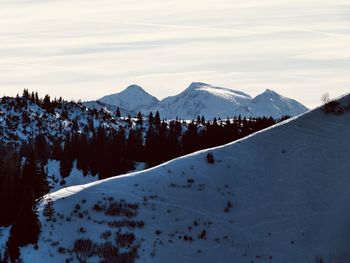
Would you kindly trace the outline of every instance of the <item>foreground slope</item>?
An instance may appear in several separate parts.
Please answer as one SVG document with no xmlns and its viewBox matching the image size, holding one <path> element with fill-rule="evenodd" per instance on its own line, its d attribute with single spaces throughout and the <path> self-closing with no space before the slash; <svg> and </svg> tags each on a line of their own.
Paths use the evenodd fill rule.
<svg viewBox="0 0 350 263">
<path fill-rule="evenodd" d="M 102 258 L 108 259 L 109 253 L 119 247 L 114 257 L 118 256 L 121 262 L 133 262 L 121 260 L 138 254 L 137 262 L 321 262 L 349 262 L 350 223 L 350 176 L 350 111 L 341 115 L 327 114 L 318 109 L 237 142 L 213 149 L 195 153 L 145 171 L 86 185 L 67 188 L 52 194 L 56 211 L 55 220 L 50 222 L 42 215 L 43 203 L 40 207 L 42 230 L 38 251 L 29 246 L 21 250 L 25 262 L 63 262 L 66 258 L 75 261 L 86 259 L 90 262 L 97 262 Z M 208 163 L 206 158 L 208 151 L 213 153 L 215 164 Z M 343 98 L 342 103 L 348 105 L 350 101 L 350 96 Z M 132 233 L 135 239 L 124 237 Z"/>
</svg>

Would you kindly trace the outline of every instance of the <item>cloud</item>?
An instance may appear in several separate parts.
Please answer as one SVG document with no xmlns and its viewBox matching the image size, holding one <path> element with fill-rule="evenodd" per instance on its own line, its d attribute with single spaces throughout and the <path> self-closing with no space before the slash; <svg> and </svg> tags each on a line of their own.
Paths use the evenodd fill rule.
<svg viewBox="0 0 350 263">
<path fill-rule="evenodd" d="M 242 90 L 253 95 L 268 87 L 300 100 L 310 107 L 318 105 L 320 94 L 327 91 L 335 96 L 344 93 L 349 82 L 350 60 L 349 47 L 350 6 L 346 0 L 327 1 L 323 0 L 283 0 L 252 0 L 248 1 L 228 0 L 185 0 L 151 0 L 147 1 L 123 0 L 42 0 L 3 0 L 0 5 L 0 14 L 2 21 L 0 28 L 0 67 L 2 74 L 0 80 L 0 92 L 12 95 L 26 88 L 72 98 L 91 99 L 119 91 L 129 84 L 138 82 L 159 98 L 177 93 L 184 89 L 193 81 L 201 81 Z"/>
</svg>

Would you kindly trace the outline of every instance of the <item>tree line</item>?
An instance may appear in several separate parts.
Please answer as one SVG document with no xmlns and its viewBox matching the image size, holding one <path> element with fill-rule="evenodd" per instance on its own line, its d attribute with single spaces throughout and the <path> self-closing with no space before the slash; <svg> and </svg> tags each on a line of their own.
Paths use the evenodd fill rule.
<svg viewBox="0 0 350 263">
<path fill-rule="evenodd" d="M 83 171 L 86 176 L 89 173 L 102 179 L 126 173 L 134 168 L 134 162 L 140 162 L 145 163 L 148 168 L 162 163 L 177 157 L 200 150 L 221 145 L 228 143 L 275 124 L 276 120 L 264 117 L 260 118 L 249 119 L 238 117 L 233 119 L 221 120 L 205 121 L 204 117 L 200 118 L 196 121 L 192 121 L 188 123 L 176 120 L 172 121 L 161 121 L 158 111 L 153 118 L 153 113 L 150 113 L 145 124 L 140 112 L 137 119 L 137 125 L 128 129 L 121 127 L 117 130 L 111 130 L 101 126 L 92 132 L 92 136 L 84 132 L 76 132 L 54 142 L 51 158 L 60 161 L 60 167 L 62 178 L 68 177 L 73 166 L 73 162 L 76 161 L 77 168 Z"/>
</svg>

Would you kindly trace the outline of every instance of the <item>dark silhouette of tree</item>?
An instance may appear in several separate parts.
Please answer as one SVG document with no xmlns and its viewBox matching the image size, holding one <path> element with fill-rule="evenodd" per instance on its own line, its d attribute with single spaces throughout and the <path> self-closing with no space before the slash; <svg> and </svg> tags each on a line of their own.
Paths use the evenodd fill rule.
<svg viewBox="0 0 350 263">
<path fill-rule="evenodd" d="M 154 124 L 154 119 L 153 114 L 154 113 L 150 112 L 148 117 L 148 121 L 149 125 L 150 126 Z"/>
<path fill-rule="evenodd" d="M 137 123 L 136 121 L 137 124 L 142 126 L 143 122 L 143 118 L 141 112 L 138 112 L 137 117 Z"/>
<path fill-rule="evenodd" d="M 120 118 L 121 116 L 120 108 L 118 106 L 116 112 L 116 117 Z"/>
<path fill-rule="evenodd" d="M 40 223 L 37 217 L 35 201 L 33 191 L 28 187 L 24 194 L 22 199 L 20 203 L 20 208 L 17 216 L 12 226 L 7 244 L 7 253 L 12 262 L 16 262 L 20 255 L 19 247 L 23 247 L 30 244 L 37 244 L 41 228 Z"/>
<path fill-rule="evenodd" d="M 154 118 L 154 123 L 158 128 L 160 126 L 161 122 L 161 120 L 160 115 L 158 111 L 157 110 Z"/>
<path fill-rule="evenodd" d="M 53 202 L 50 196 L 47 200 L 47 202 L 44 208 L 43 214 L 47 219 L 47 221 L 51 221 L 53 218 L 55 214 L 55 210 L 53 206 Z"/>
</svg>

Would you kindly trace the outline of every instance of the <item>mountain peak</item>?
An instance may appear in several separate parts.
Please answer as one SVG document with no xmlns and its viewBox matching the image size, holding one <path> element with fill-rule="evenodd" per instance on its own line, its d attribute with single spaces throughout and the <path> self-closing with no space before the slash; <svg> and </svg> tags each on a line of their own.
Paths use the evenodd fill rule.
<svg viewBox="0 0 350 263">
<path fill-rule="evenodd" d="M 131 84 L 133 85 L 129 85 L 124 91 L 124 92 L 127 91 L 133 91 L 142 92 L 146 92 L 142 87 L 136 84 Z"/>
<path fill-rule="evenodd" d="M 158 99 L 148 93 L 139 85 L 134 84 L 129 86 L 121 92 L 103 97 L 99 101 L 109 104 L 113 105 L 133 111 L 139 111 L 145 108 L 152 107 L 158 103 Z"/>
<path fill-rule="evenodd" d="M 189 90 L 196 89 L 200 87 L 206 86 L 210 86 L 210 87 L 212 86 L 206 83 L 200 82 L 192 82 L 188 88 L 187 89 Z"/>
<path fill-rule="evenodd" d="M 276 96 L 276 95 L 281 97 L 281 95 L 276 92 L 275 91 L 270 89 L 266 89 L 262 94 L 268 95 L 272 96 L 270 95 Z"/>
<path fill-rule="evenodd" d="M 308 110 L 305 106 L 298 102 L 292 99 L 285 97 L 270 89 L 266 89 L 264 92 L 256 96 L 251 102 L 250 108 L 252 109 L 253 116 L 259 115 L 270 116 L 275 118 L 279 118 L 284 115 L 294 116 L 302 114 Z"/>
</svg>

